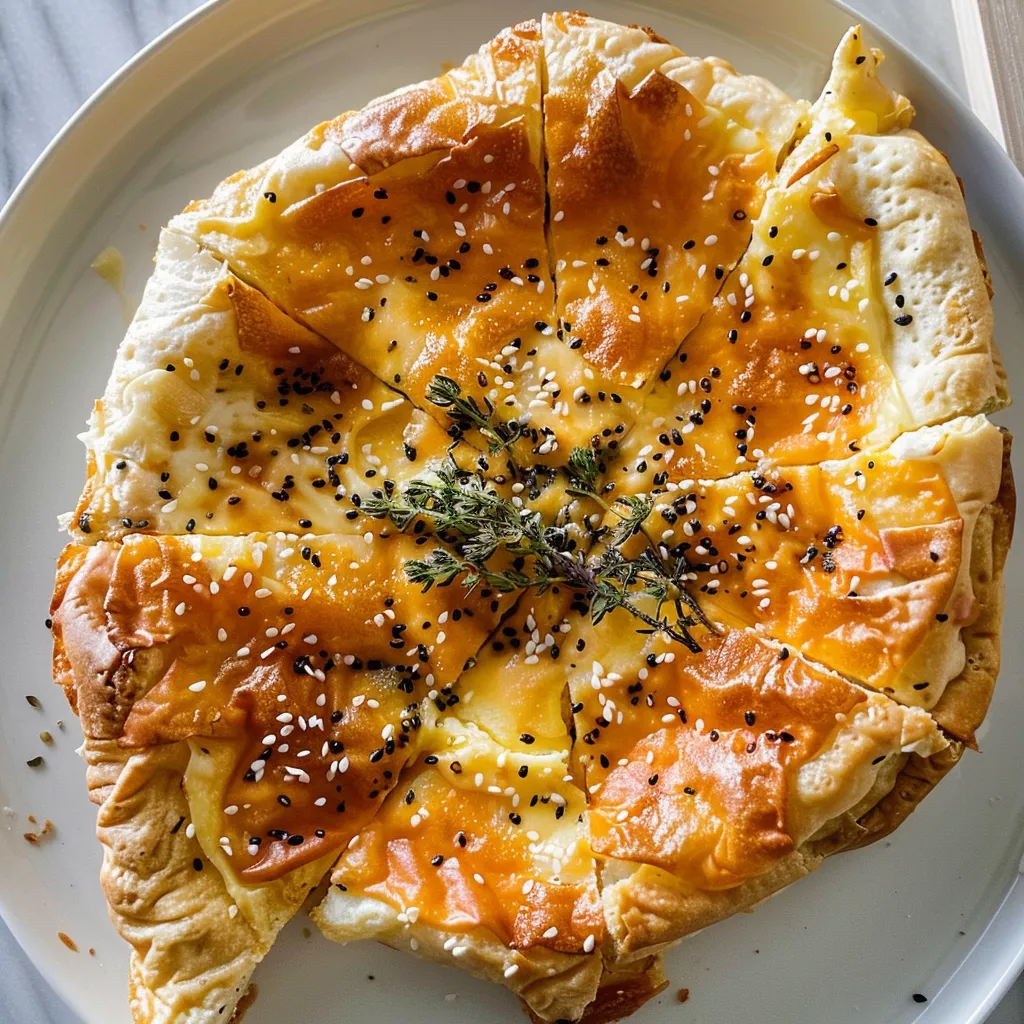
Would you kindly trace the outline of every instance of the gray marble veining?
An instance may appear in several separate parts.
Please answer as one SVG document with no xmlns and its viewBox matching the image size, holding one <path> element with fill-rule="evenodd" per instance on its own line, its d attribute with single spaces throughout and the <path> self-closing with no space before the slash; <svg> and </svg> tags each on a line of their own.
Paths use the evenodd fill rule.
<svg viewBox="0 0 1024 1024">
<path fill-rule="evenodd" d="M 0 0 L 0 202 L 4 201 L 60 127 L 103 82 L 139 50 L 199 4 L 198 0 Z"/>
<path fill-rule="evenodd" d="M 164 30 L 201 4 L 201 0 L 0 0 L 0 205 L 6 200 L 33 162 L 72 114 L 110 75 Z M 849 0 L 847 5 L 880 24 L 963 94 L 964 78 L 950 0 Z M 20 951 L 0 921 L 0 1021 L 24 1024 L 74 1024 L 75 1019 Z M 1022 1024 L 1024 1020 L 1024 984 L 1019 983 L 990 1020 L 990 1024 Z"/>
</svg>

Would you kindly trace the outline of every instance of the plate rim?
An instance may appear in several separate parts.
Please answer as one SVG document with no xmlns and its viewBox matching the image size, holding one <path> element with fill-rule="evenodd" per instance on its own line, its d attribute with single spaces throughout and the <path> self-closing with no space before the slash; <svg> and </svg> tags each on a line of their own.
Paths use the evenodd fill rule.
<svg viewBox="0 0 1024 1024">
<path fill-rule="evenodd" d="M 38 180 L 75 134 L 82 130 L 89 119 L 116 88 L 138 71 L 140 66 L 148 62 L 159 52 L 174 42 L 177 36 L 193 28 L 216 8 L 230 4 L 238 0 L 204 0 L 199 6 L 176 21 L 138 51 L 101 83 L 71 115 L 38 155 L 0 208 L 0 247 L 19 209 L 31 192 L 38 187 Z"/>
<path fill-rule="evenodd" d="M 46 176 L 72 145 L 95 130 L 92 124 L 119 89 L 137 75 L 160 54 L 180 45 L 183 37 L 200 30 L 200 26 L 224 9 L 244 4 L 245 0 L 206 0 L 156 36 L 113 73 L 76 109 L 28 168 L 0 209 L 0 252 L 4 251 L 36 192 L 46 187 Z M 1016 166 L 968 104 L 943 78 L 870 17 L 852 9 L 846 0 L 815 0 L 841 12 L 854 24 L 862 24 L 889 52 L 895 54 L 970 127 L 967 141 L 979 148 L 989 167 L 998 172 L 1014 194 L 1010 198 L 1019 209 L 1024 209 L 1024 172 Z M 17 943 L 43 980 L 77 1018 L 73 993 L 36 936 L 20 924 L 8 910 L 4 894 L 0 890 L 0 915 Z M 1024 969 L 1024 914 L 1020 915 L 1020 932 L 1010 954 L 997 969 L 998 975 L 962 1024 L 983 1024 Z M 962 970 L 1000 918 L 1015 913 L 1010 906 L 1022 885 L 1020 873 L 1010 883 L 972 948 L 943 980 L 940 992 Z M 369 21 L 402 14 L 405 3 L 365 18 Z M 1009 231 L 1009 236 L 1024 250 L 1024 233 Z M 313 6 L 319 0 L 299 0 L 298 8 Z M 930 1019 L 931 1003 L 918 1020 Z M 559 9 L 560 5 L 554 2 L 548 9 Z"/>
</svg>

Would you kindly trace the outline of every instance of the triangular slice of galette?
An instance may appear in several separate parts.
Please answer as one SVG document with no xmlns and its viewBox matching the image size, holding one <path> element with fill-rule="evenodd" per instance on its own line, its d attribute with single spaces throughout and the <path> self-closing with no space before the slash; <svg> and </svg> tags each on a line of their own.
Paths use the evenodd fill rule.
<svg viewBox="0 0 1024 1024">
<path fill-rule="evenodd" d="M 970 228 L 958 181 L 946 158 L 908 125 L 914 113 L 907 100 L 883 85 L 876 74 L 880 57 L 853 27 L 835 53 L 832 75 L 754 221 L 750 245 L 655 387 L 633 432 L 621 446 L 620 472 L 656 481 L 725 476 L 760 463 L 811 463 L 886 444 L 902 432 L 959 416 L 990 412 L 1007 404 L 1005 376 L 994 344 L 986 272 Z"/>
<path fill-rule="evenodd" d="M 423 723 L 450 699 L 455 679 L 497 622 L 505 603 L 485 588 L 468 595 L 458 588 L 435 588 L 424 594 L 402 571 L 418 549 L 414 537 L 302 536 L 279 533 L 240 537 L 128 535 L 122 542 L 68 546 L 61 559 L 53 605 L 56 675 L 82 721 L 91 797 L 100 805 L 98 831 L 105 850 L 102 878 L 114 923 L 132 946 L 132 996 L 137 1019 L 214 1020 L 234 1006 L 252 969 L 346 844 L 366 827 L 419 749 Z"/>
</svg>

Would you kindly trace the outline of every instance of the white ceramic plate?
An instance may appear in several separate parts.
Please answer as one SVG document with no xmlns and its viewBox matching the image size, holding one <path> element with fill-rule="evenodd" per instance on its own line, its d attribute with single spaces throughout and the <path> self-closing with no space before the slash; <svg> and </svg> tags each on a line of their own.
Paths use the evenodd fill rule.
<svg viewBox="0 0 1024 1024">
<path fill-rule="evenodd" d="M 88 267 L 107 244 L 120 247 L 128 263 L 126 291 L 136 301 L 148 274 L 158 228 L 191 197 L 207 194 L 221 177 L 277 151 L 309 126 L 403 83 L 436 74 L 442 61 L 457 61 L 504 25 L 542 11 L 536 3 L 454 0 L 403 4 L 401 0 L 219 0 L 195 14 L 141 54 L 91 101 L 41 159 L 0 219 L 0 709 L 0 804 L 10 809 L 0 828 L 0 908 L 9 926 L 47 978 L 88 1024 L 124 1023 L 127 949 L 109 926 L 97 878 L 101 852 L 93 836 L 94 810 L 85 797 L 78 725 L 50 680 L 48 633 L 44 627 L 54 559 L 62 543 L 55 517 L 73 506 L 83 479 L 83 451 L 75 438 L 105 380 L 125 324 L 119 300 Z M 750 916 L 736 917 L 688 940 L 668 957 L 669 990 L 635 1016 L 637 1024 L 688 1020 L 980 1024 L 1024 963 L 1024 885 L 1018 877 L 1024 817 L 1024 696 L 1018 674 L 1024 662 L 1024 543 L 1010 556 L 1003 677 L 981 739 L 984 755 L 970 754 L 890 841 L 836 859 Z M 373 944 L 330 945 L 301 916 L 288 928 L 255 978 L 261 991 L 250 1021 L 506 1022 L 523 1019 L 506 992 Z M 913 97 L 923 129 L 965 178 L 973 222 L 984 238 L 995 284 L 998 335 L 1017 394 L 1024 393 L 1024 356 L 1016 343 L 1024 327 L 1024 183 L 978 122 L 941 85 L 888 41 L 887 79 Z M 594 15 L 650 24 L 689 52 L 721 55 L 799 95 L 814 96 L 824 78 L 828 58 L 850 17 L 824 0 L 637 3 L 590 3 Z M 38 849 L 23 840 L 27 814 L 54 820 L 57 833 Z M 46 727 L 56 736 L 56 747 L 44 749 L 37 736 Z M 41 752 L 47 764 L 33 771 L 24 762 Z M 58 930 L 75 939 L 77 954 L 58 941 Z M 30 692 L 42 698 L 43 712 L 25 702 Z M 691 990 L 685 1009 L 675 995 L 681 986 Z M 1021 435 L 1020 413 L 1003 417 Z"/>
</svg>

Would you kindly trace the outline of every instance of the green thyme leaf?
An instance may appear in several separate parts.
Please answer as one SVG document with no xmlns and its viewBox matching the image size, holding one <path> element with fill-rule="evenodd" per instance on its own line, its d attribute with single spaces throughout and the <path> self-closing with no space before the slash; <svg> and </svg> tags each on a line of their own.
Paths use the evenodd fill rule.
<svg viewBox="0 0 1024 1024">
<path fill-rule="evenodd" d="M 567 587 L 585 599 L 595 625 L 613 610 L 622 608 L 641 622 L 641 632 L 665 634 L 696 653 L 701 648 L 689 630 L 699 624 L 712 632 L 716 630 L 684 583 L 688 567 L 683 552 L 672 553 L 653 539 L 646 526 L 655 506 L 653 496 L 623 495 L 608 503 L 599 492 L 602 467 L 594 449 L 574 447 L 564 468 L 567 495 L 596 502 L 614 521 L 597 553 L 585 558 L 577 549 L 572 533 L 562 522 L 548 522 L 541 513 L 500 492 L 482 473 L 461 469 L 450 452 L 437 468 L 396 488 L 391 482 L 361 503 L 361 511 L 369 517 L 388 520 L 401 532 L 420 522 L 417 530 L 433 536 L 440 544 L 424 558 L 409 561 L 404 568 L 409 579 L 427 589 L 459 583 L 468 592 L 482 585 L 505 595 L 529 589 L 542 592 L 555 585 Z M 497 418 L 489 401 L 483 407 L 453 379 L 439 375 L 431 380 L 426 396 L 452 418 L 456 445 L 464 433 L 475 430 L 488 439 L 491 453 L 510 449 L 523 434 L 522 424 Z M 638 534 L 647 541 L 640 554 L 628 558 L 621 549 Z"/>
<path fill-rule="evenodd" d="M 497 417 L 493 405 L 484 397 L 485 408 L 481 407 L 473 396 L 466 396 L 457 382 L 447 376 L 435 375 L 427 387 L 426 396 L 432 403 L 447 411 L 459 438 L 475 429 L 487 440 L 489 454 L 495 454 L 510 450 L 523 434 L 523 426 L 516 420 L 505 421 Z"/>
<path fill-rule="evenodd" d="M 566 469 L 572 486 L 587 495 L 596 493 L 599 470 L 597 455 L 592 448 L 576 447 L 572 449 Z"/>
</svg>

